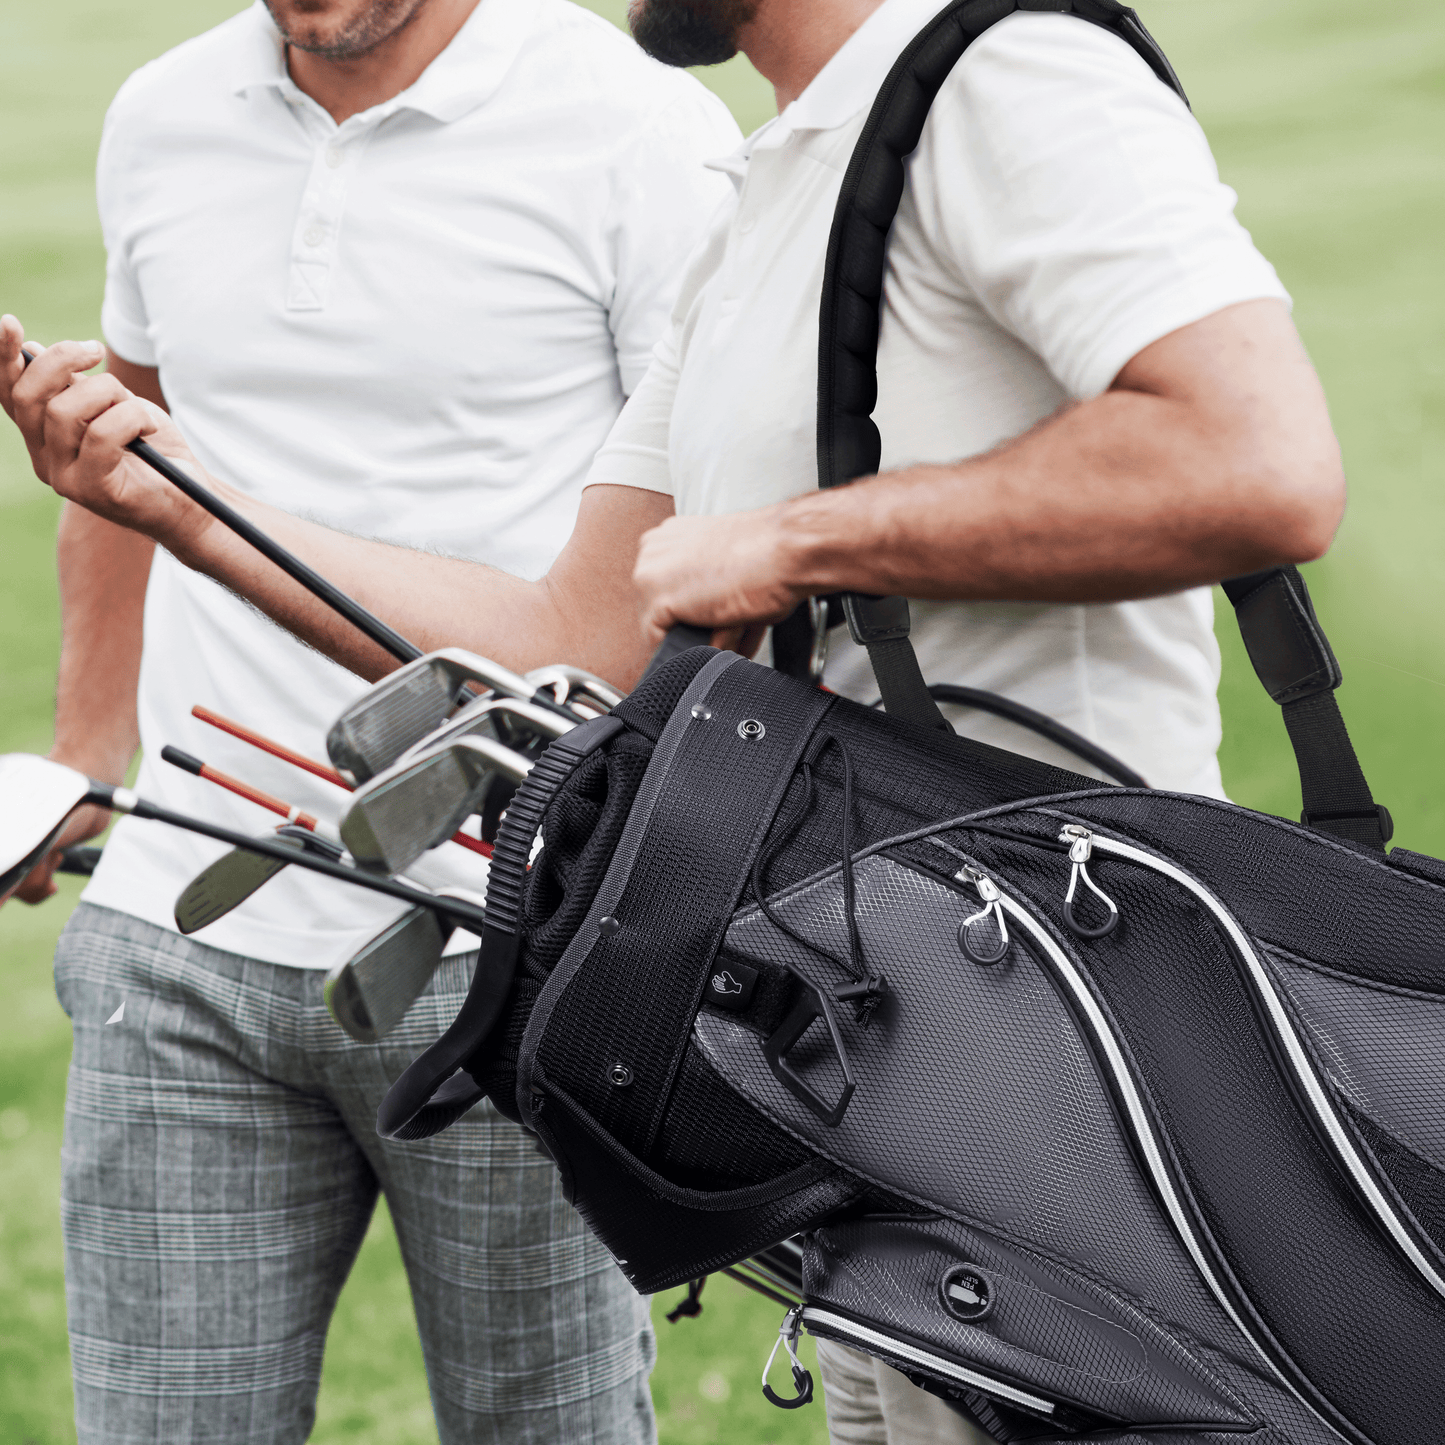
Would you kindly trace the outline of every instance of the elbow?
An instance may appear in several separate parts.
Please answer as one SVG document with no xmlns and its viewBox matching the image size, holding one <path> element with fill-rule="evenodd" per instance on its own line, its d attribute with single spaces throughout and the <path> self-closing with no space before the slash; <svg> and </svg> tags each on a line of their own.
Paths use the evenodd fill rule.
<svg viewBox="0 0 1445 1445">
<path fill-rule="evenodd" d="M 1254 569 L 1276 565 L 1296 565 L 1317 560 L 1327 553 L 1345 513 L 1346 483 L 1339 455 L 1306 466 L 1275 470 L 1269 477 L 1257 479 L 1254 493 L 1260 505 L 1251 509 L 1250 536 L 1245 546 L 1259 557 Z"/>
</svg>

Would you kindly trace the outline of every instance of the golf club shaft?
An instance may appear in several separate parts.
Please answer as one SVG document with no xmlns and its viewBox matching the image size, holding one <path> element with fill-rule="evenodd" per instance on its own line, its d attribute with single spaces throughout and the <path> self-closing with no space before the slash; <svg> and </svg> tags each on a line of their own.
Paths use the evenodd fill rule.
<svg viewBox="0 0 1445 1445">
<path fill-rule="evenodd" d="M 315 776 L 350 791 L 352 787 L 340 773 L 265 737 L 261 734 L 197 704 L 191 709 L 192 716 L 277 758 L 287 762 Z"/>
<path fill-rule="evenodd" d="M 410 903 L 431 908 L 479 933 L 485 925 L 485 909 L 452 897 L 443 899 L 389 879 L 361 872 L 356 868 L 332 862 L 294 846 L 253 837 L 151 804 L 127 789 L 92 781 L 90 793 L 84 801 L 146 820 L 157 821 L 256 853 Z"/>
<path fill-rule="evenodd" d="M 317 831 L 317 819 L 294 805 L 216 769 L 172 746 L 167 745 L 162 748 L 161 756 L 164 760 L 185 771 L 217 785 L 243 798 L 284 817 L 290 822 L 314 832 Z"/>
<path fill-rule="evenodd" d="M 126 449 L 139 458 L 211 515 L 270 560 L 325 605 L 343 617 L 385 651 L 404 664 L 422 655 L 421 650 L 412 644 L 199 483 L 141 438 L 128 443 Z M 21 354 L 25 367 L 35 358 L 22 347 Z"/>
<path fill-rule="evenodd" d="M 192 715 L 284 761 L 288 762 L 352 792 L 354 787 L 338 773 L 268 739 L 256 732 L 197 705 L 192 708 Z M 492 845 L 458 830 L 449 840 L 490 860 L 493 852 Z M 277 799 L 262 803 L 267 794 L 253 799 L 268 807 L 281 802 Z M 227 776 L 208 769 L 216 775 L 210 779 L 219 782 Z M 175 752 L 182 757 L 187 756 L 174 749 L 163 749 L 162 757 L 166 757 L 168 751 Z M 193 771 L 187 764 L 177 764 Z M 240 784 L 236 791 L 248 785 Z M 229 786 L 233 779 L 221 786 Z M 168 756 L 167 761 L 176 761 Z"/>
</svg>

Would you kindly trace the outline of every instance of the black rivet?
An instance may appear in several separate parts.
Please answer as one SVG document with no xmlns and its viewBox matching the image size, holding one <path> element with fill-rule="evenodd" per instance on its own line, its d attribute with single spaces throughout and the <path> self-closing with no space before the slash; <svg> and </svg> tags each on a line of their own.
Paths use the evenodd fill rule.
<svg viewBox="0 0 1445 1445">
<path fill-rule="evenodd" d="M 615 917 L 608 915 L 602 917 L 599 922 L 599 931 L 604 936 L 611 936 L 620 930 L 621 924 Z"/>
<path fill-rule="evenodd" d="M 997 1290 L 992 1276 L 972 1264 L 962 1264 L 950 1268 L 940 1282 L 940 1294 L 944 1308 L 954 1317 L 967 1323 L 977 1323 L 987 1318 L 992 1312 L 996 1299 Z"/>
<path fill-rule="evenodd" d="M 609 1070 L 608 1076 L 611 1083 L 617 1087 L 628 1087 L 633 1081 L 633 1072 L 626 1064 L 619 1062 L 613 1064 Z"/>
</svg>

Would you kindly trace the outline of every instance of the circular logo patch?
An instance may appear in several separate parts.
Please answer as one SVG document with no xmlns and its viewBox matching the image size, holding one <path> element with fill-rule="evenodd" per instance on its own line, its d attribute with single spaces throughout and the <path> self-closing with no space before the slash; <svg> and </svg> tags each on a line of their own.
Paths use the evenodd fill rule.
<svg viewBox="0 0 1445 1445">
<path fill-rule="evenodd" d="M 994 1306 L 996 1292 L 992 1276 L 974 1266 L 966 1264 L 952 1267 L 944 1276 L 939 1287 L 944 1308 L 956 1318 L 969 1323 L 976 1323 L 988 1317 Z"/>
</svg>

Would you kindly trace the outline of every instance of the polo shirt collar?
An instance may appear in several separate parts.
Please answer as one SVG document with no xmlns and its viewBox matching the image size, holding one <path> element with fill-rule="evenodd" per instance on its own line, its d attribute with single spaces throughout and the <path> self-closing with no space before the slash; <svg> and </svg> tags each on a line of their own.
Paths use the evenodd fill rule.
<svg viewBox="0 0 1445 1445">
<path fill-rule="evenodd" d="M 777 119 L 778 131 L 831 130 L 846 124 L 873 102 L 886 75 L 910 41 L 945 7 L 937 0 L 885 0 L 830 59 L 804 91 Z"/>
<path fill-rule="evenodd" d="M 376 119 L 404 108 L 419 111 L 445 124 L 456 121 L 488 100 L 500 86 L 536 21 L 535 9 L 525 0 L 481 0 L 453 39 L 411 87 L 366 114 Z M 246 45 L 237 52 L 237 96 L 253 89 L 274 88 L 290 101 L 301 101 L 305 97 L 287 73 L 283 40 L 262 0 L 257 0 L 249 12 L 255 23 Z"/>
</svg>

